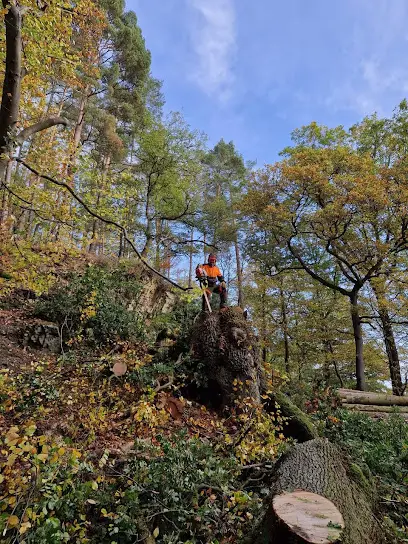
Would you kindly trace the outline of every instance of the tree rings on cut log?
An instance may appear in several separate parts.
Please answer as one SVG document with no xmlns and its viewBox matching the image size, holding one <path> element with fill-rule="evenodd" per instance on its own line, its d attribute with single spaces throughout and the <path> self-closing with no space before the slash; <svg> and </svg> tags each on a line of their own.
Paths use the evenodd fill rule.
<svg viewBox="0 0 408 544">
<path fill-rule="evenodd" d="M 122 376 L 126 373 L 127 369 L 127 367 L 126 363 L 120 361 L 115 363 L 112 369 L 113 374 L 118 377 Z"/>
<path fill-rule="evenodd" d="M 344 521 L 342 515 L 333 503 L 324 497 L 310 492 L 299 490 L 289 493 L 285 493 L 275 496 L 273 500 L 273 509 L 276 516 L 286 527 L 291 535 L 296 537 L 296 542 L 312 544 L 331 544 L 339 542 L 342 531 L 344 528 Z"/>
</svg>

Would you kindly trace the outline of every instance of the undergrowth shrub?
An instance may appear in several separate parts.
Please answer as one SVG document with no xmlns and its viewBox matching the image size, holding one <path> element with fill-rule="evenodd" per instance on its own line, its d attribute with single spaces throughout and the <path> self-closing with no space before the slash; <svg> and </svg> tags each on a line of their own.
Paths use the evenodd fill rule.
<svg viewBox="0 0 408 544">
<path fill-rule="evenodd" d="M 216 542 L 229 537 L 238 541 L 248 529 L 251 521 L 258 513 L 262 504 L 258 496 L 239 489 L 238 478 L 240 474 L 240 467 L 235 457 L 218 455 L 212 445 L 197 438 L 189 438 L 184 432 L 169 439 L 158 437 L 158 444 L 154 446 L 140 442 L 135 444 L 136 454 L 126 467 L 125 472 L 133 481 L 130 491 L 137 492 L 146 519 L 153 523 L 151 528 L 163 536 L 157 541 L 175 544 L 183 543 Z"/>
<path fill-rule="evenodd" d="M 177 376 L 179 384 L 187 379 L 188 383 L 193 383 L 199 387 L 206 387 L 208 383 L 208 377 L 204 365 L 192 357 L 191 350 L 191 333 L 195 320 L 201 311 L 201 302 L 197 293 L 179 294 L 179 299 L 173 310 L 166 314 L 160 314 L 154 318 L 151 325 L 157 332 L 162 333 L 171 340 L 170 346 L 158 348 L 152 359 L 151 364 L 140 369 L 135 377 L 142 385 L 152 385 L 156 379 L 164 375 L 171 376 Z"/>
<path fill-rule="evenodd" d="M 159 436 L 155 441 L 136 440 L 131 457 L 119 466 L 106 450 L 97 460 L 85 457 L 77 449 L 53 442 L 48 436 L 35 436 L 36 426 L 22 428 L 14 427 L 7 432 L 2 444 L 4 456 L 0 464 L 1 472 L 0 485 L 3 507 L 0 517 L 0 530 L 5 544 L 16 542 L 51 544 L 62 542 L 105 544 L 129 544 L 147 539 L 152 534 L 158 543 L 177 544 L 198 543 L 239 542 L 248 531 L 262 509 L 261 496 L 239 488 L 240 466 L 235 458 L 218 454 L 210 444 L 182 433 L 167 439 Z"/>
<path fill-rule="evenodd" d="M 85 340 L 90 343 L 101 345 L 107 344 L 118 340 L 140 340 L 145 336 L 144 322 L 142 316 L 138 311 L 136 302 L 140 293 L 141 287 L 134 277 L 128 275 L 121 269 L 111 271 L 102 266 L 90 265 L 82 275 L 72 274 L 67 285 L 57 287 L 35 304 L 35 315 L 57 323 L 65 340 Z"/>
<path fill-rule="evenodd" d="M 377 480 L 381 502 L 385 509 L 385 521 L 398 540 L 398 542 L 408 542 L 408 425 L 404 419 L 397 414 L 392 414 L 388 419 L 380 420 L 373 419 L 364 414 L 350 412 L 345 410 L 338 410 L 327 418 L 325 433 L 327 437 L 347 450 L 354 462 L 360 466 L 364 473 L 373 475 Z"/>
<path fill-rule="evenodd" d="M 0 236 L 0 253 L 1 257 L 0 270 L 0 304 L 4 302 L 9 303 L 1 298 L 12 294 L 17 289 L 29 290 L 38 295 L 50 290 L 55 283 L 56 279 L 55 270 L 60 267 L 66 266 L 67 261 L 71 263 L 79 257 L 80 253 L 77 248 L 69 246 L 66 241 L 62 242 L 52 242 L 42 243 L 41 247 L 33 245 L 31 241 L 8 236 Z"/>
<path fill-rule="evenodd" d="M 191 331 L 195 320 L 201 309 L 201 304 L 196 292 L 178 295 L 178 301 L 170 313 L 157 315 L 152 321 L 152 327 L 159 332 L 165 332 L 168 337 L 175 339 L 173 349 L 170 350 L 170 356 L 175 353 L 186 353 L 190 351 L 191 343 L 190 344 Z M 163 351 L 165 357 L 169 355 L 168 351 Z"/>
</svg>

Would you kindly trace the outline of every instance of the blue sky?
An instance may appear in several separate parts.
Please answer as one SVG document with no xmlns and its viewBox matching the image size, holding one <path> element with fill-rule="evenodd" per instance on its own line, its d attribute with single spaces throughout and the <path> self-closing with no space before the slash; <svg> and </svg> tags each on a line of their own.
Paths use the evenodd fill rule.
<svg viewBox="0 0 408 544">
<path fill-rule="evenodd" d="M 388 115 L 401 99 L 408 95 L 408 0 L 195 0 L 127 0 L 127 8 L 135 11 L 152 55 L 152 74 L 163 81 L 167 110 L 181 111 L 191 127 L 205 131 L 212 146 L 221 138 L 233 141 L 246 160 L 256 160 L 258 165 L 276 160 L 279 152 L 289 141 L 290 131 L 313 120 L 331 126 L 341 124 L 348 126 L 376 110 L 381 115 Z"/>
</svg>

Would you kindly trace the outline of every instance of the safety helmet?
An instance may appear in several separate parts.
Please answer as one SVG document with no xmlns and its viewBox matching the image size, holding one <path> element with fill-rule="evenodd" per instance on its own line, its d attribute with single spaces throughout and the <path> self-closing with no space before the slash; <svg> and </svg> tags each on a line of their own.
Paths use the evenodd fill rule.
<svg viewBox="0 0 408 544">
<path fill-rule="evenodd" d="M 215 254 L 211 253 L 208 258 L 208 264 L 213 265 L 215 265 L 217 260 Z"/>
</svg>

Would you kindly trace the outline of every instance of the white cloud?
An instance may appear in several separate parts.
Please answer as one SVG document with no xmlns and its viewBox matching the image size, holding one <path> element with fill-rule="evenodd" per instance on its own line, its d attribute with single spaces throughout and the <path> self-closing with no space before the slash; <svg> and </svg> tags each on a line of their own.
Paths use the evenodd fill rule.
<svg viewBox="0 0 408 544">
<path fill-rule="evenodd" d="M 235 14 L 233 0 L 186 0 L 193 11 L 191 30 L 191 39 L 195 55 L 194 66 L 191 77 L 200 88 L 209 95 L 215 95 L 222 101 L 227 101 L 231 96 L 232 86 L 234 79 L 232 64 L 236 45 Z"/>
<path fill-rule="evenodd" d="M 356 112 L 360 115 L 367 115 L 376 112 L 380 115 L 386 115 L 389 111 L 390 102 L 393 107 L 403 98 L 408 88 L 408 70 L 395 64 L 379 59 L 368 58 L 362 60 L 357 64 L 357 68 L 350 72 L 349 77 L 341 82 L 333 85 L 332 90 L 326 100 L 326 105 L 335 110 L 340 110 L 344 109 Z"/>
<path fill-rule="evenodd" d="M 374 3 L 370 0 L 359 0 L 350 4 L 353 15 L 351 19 L 353 23 L 350 42 L 342 57 L 339 61 L 341 63 L 331 83 L 331 88 L 325 103 L 335 110 L 349 110 L 362 115 L 367 115 L 375 111 L 381 115 L 390 114 L 389 109 L 397 104 L 404 96 L 408 87 L 408 69 L 405 62 L 407 37 L 406 24 L 408 17 L 408 3 L 404 0 L 394 0 L 392 4 L 387 0 L 378 0 Z"/>
</svg>

